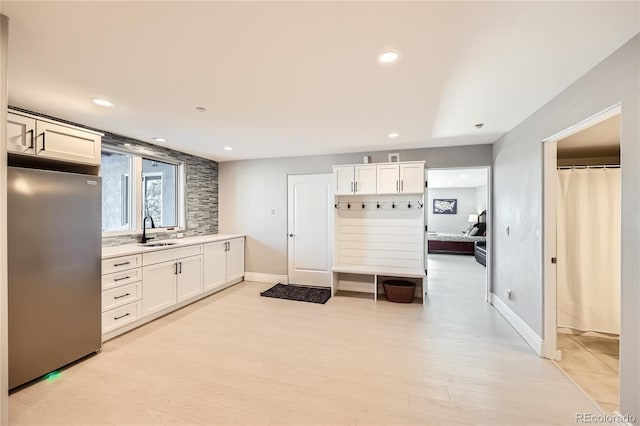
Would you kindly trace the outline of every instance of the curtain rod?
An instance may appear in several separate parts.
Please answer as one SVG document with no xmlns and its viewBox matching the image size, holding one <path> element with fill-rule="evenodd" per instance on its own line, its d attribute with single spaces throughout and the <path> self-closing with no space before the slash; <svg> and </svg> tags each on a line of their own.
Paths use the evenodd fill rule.
<svg viewBox="0 0 640 426">
<path fill-rule="evenodd" d="M 616 168 L 620 168 L 620 164 L 604 164 L 602 165 L 584 165 L 562 166 L 558 166 L 557 169 L 560 170 L 586 169 L 605 169 L 610 168 L 614 169 Z"/>
</svg>

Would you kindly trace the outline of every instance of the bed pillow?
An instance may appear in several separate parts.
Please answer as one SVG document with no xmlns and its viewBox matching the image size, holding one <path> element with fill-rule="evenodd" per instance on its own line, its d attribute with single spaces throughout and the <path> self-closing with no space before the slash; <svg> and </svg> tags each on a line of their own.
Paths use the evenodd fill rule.
<svg viewBox="0 0 640 426">
<path fill-rule="evenodd" d="M 480 230 L 478 227 L 474 226 L 471 230 L 469 230 L 467 235 L 469 236 L 473 236 L 477 235 Z"/>
</svg>

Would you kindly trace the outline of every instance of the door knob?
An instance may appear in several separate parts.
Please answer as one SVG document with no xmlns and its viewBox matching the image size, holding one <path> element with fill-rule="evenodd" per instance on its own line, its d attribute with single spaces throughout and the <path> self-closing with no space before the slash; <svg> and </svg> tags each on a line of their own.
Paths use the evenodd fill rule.
<svg viewBox="0 0 640 426">
<path fill-rule="evenodd" d="M 291 233 L 290 232 L 289 237 L 294 237 L 294 235 L 295 234 Z"/>
</svg>

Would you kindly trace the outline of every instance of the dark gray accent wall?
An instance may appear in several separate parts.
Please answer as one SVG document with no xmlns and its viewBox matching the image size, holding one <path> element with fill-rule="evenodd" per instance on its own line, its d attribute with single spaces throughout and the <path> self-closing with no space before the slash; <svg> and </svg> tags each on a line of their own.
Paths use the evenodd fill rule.
<svg viewBox="0 0 640 426">
<path fill-rule="evenodd" d="M 160 159 L 165 158 L 170 160 L 184 163 L 186 178 L 186 208 L 185 217 L 186 225 L 185 236 L 205 235 L 218 233 L 218 162 L 184 153 L 127 137 L 111 133 L 107 131 L 88 127 L 81 124 L 27 110 L 17 107 L 9 107 L 16 110 L 104 133 L 102 140 L 102 146 L 116 148 L 154 156 Z M 136 242 L 138 238 L 137 234 L 103 238 L 103 246 L 110 246 L 126 244 Z M 158 235 L 158 240 L 169 235 Z"/>
<path fill-rule="evenodd" d="M 640 209 L 640 99 L 640 35 L 637 35 L 496 142 L 493 153 L 494 162 L 493 203 L 494 215 L 493 240 L 494 244 L 492 292 L 501 299 L 506 289 L 512 289 L 513 299 L 504 301 L 538 336 L 543 336 L 543 283 L 542 256 L 543 150 L 542 141 L 616 104 L 621 103 L 621 131 L 622 241 L 620 373 L 620 392 L 621 412 L 640 418 L 640 287 L 640 221 L 637 216 Z M 511 233 L 504 232 L 508 226 Z"/>
</svg>

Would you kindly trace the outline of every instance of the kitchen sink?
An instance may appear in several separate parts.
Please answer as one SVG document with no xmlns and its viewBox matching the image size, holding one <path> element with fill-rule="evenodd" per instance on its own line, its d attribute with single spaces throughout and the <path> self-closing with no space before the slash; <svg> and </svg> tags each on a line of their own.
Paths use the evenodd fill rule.
<svg viewBox="0 0 640 426">
<path fill-rule="evenodd" d="M 138 244 L 139 246 L 146 247 L 162 247 L 175 245 L 178 243 L 176 242 L 155 242 L 153 243 L 147 243 L 141 244 L 143 243 Z"/>
</svg>

